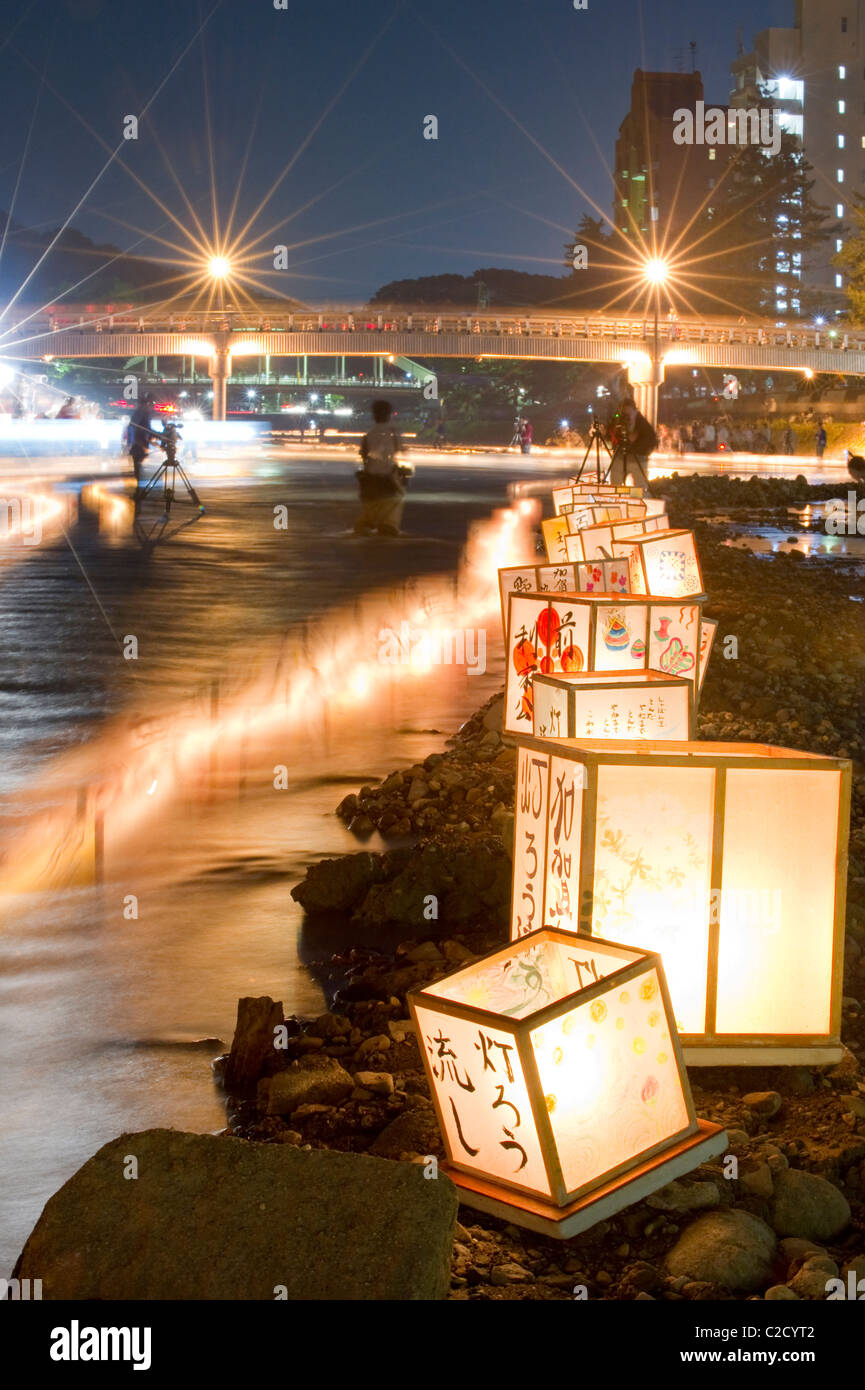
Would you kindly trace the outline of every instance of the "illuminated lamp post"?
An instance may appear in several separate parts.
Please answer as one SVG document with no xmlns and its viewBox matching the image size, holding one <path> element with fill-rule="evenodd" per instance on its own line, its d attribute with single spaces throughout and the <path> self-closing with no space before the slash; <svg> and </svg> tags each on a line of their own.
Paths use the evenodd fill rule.
<svg viewBox="0 0 865 1390">
<path fill-rule="evenodd" d="M 647 283 L 653 290 L 654 324 L 652 366 L 653 379 L 651 385 L 651 391 L 649 416 L 651 424 L 657 429 L 658 417 L 658 406 L 660 375 L 659 310 L 660 294 L 667 282 L 669 274 L 669 267 L 667 262 L 661 258 L 653 258 L 645 263 L 643 273 Z"/>
</svg>

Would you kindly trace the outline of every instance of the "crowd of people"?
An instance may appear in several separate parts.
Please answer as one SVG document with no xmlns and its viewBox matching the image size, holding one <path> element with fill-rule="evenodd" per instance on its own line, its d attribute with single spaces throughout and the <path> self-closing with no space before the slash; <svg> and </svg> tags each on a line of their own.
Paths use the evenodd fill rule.
<svg viewBox="0 0 865 1390">
<path fill-rule="evenodd" d="M 711 419 L 658 425 L 659 448 L 662 452 L 682 455 L 688 453 L 712 453 L 729 451 L 762 454 L 796 455 L 804 441 L 805 448 L 800 451 L 822 458 L 827 444 L 827 435 L 824 423 L 819 417 L 809 423 L 804 435 L 794 430 L 792 422 L 770 421 L 766 419 L 738 423 L 725 414 Z"/>
</svg>

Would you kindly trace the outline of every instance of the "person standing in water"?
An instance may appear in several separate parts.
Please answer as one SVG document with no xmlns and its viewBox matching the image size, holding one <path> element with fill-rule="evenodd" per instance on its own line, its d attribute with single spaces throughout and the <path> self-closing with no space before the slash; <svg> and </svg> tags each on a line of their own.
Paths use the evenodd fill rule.
<svg viewBox="0 0 865 1390">
<path fill-rule="evenodd" d="M 398 432 L 389 424 L 392 414 L 392 406 L 387 400 L 375 400 L 371 407 L 374 423 L 361 442 L 362 467 L 357 473 L 362 509 L 354 527 L 355 533 L 361 535 L 379 534 L 385 536 L 402 536 L 401 524 L 406 492 L 405 484 L 411 469 L 399 463 L 399 456 L 403 451 L 403 445 Z"/>
</svg>

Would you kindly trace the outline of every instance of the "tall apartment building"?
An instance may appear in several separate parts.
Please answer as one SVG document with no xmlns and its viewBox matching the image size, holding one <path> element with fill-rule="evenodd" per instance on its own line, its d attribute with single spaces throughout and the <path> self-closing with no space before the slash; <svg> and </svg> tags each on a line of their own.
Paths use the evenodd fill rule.
<svg viewBox="0 0 865 1390">
<path fill-rule="evenodd" d="M 801 139 L 805 157 L 813 169 L 815 198 L 843 223 L 851 194 L 865 192 L 865 0 L 795 0 L 793 28 L 771 28 L 757 35 L 752 53 L 739 55 L 732 65 L 734 85 L 730 106 L 761 105 L 760 89 L 768 93 L 768 102 L 779 110 L 782 125 Z M 843 276 L 832 263 L 832 254 L 841 248 L 844 233 L 805 260 L 799 269 L 802 283 L 820 293 L 826 315 L 843 308 Z"/>
<path fill-rule="evenodd" d="M 694 108 L 705 97 L 701 73 L 645 72 L 637 69 L 633 77 L 630 109 L 620 127 L 615 154 L 615 225 L 637 245 L 641 242 L 668 248 L 710 196 L 726 154 L 725 148 L 675 144 L 673 139 L 675 111 Z"/>
</svg>

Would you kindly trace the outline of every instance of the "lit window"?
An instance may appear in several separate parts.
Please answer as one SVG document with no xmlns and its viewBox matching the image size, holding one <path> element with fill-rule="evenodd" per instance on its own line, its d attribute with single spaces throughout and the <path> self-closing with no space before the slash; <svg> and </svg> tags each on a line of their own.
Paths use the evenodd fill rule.
<svg viewBox="0 0 865 1390">
<path fill-rule="evenodd" d="M 842 115 L 846 113 L 846 100 L 838 100 L 838 113 Z"/>
<path fill-rule="evenodd" d="M 844 214 L 844 207 L 843 203 L 837 203 L 836 206 L 836 217 L 842 218 Z"/>
<path fill-rule="evenodd" d="M 716 159 L 716 152 L 715 148 L 710 148 L 709 153 L 709 160 L 712 161 Z M 863 137 L 863 146 L 865 146 L 865 137 Z"/>
<path fill-rule="evenodd" d="M 840 80 L 846 79 L 846 66 L 842 65 L 839 65 L 838 70 L 838 76 Z"/>
<path fill-rule="evenodd" d="M 836 172 L 837 181 L 840 183 L 844 183 L 844 170 L 840 167 Z"/>
<path fill-rule="evenodd" d="M 865 148 L 865 136 L 864 134 L 861 138 L 861 144 L 862 148 Z"/>
<path fill-rule="evenodd" d="M 843 248 L 843 241 L 841 238 L 837 238 L 835 244 L 836 248 L 836 252 L 841 252 Z"/>
<path fill-rule="evenodd" d="M 835 274 L 835 284 L 836 288 L 842 288 L 843 282 L 841 274 Z"/>
<path fill-rule="evenodd" d="M 838 148 L 842 149 L 845 148 L 845 136 L 842 134 L 837 134 L 837 142 Z"/>
</svg>

